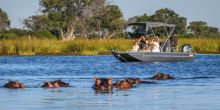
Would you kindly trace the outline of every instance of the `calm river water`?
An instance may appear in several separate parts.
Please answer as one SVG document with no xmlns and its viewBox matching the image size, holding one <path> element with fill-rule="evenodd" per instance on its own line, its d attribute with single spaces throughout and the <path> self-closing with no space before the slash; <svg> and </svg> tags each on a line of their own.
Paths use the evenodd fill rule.
<svg viewBox="0 0 220 110">
<path fill-rule="evenodd" d="M 33 56 L 29 57 L 7 56 L 0 56 L 0 110 L 78 110 L 76 109 L 85 110 L 131 110 L 208 110 L 220 110 L 220 55 L 196 55 L 195 61 L 189 62 L 157 63 L 140 63 L 136 62 L 132 63 L 123 63 L 117 60 L 112 56 Z M 139 77 L 146 80 L 158 72 L 162 72 L 170 74 L 177 78 L 173 80 L 161 81 L 157 84 L 139 85 L 127 91 L 122 91 L 114 90 L 112 94 L 104 93 L 98 94 L 91 88 L 94 82 L 92 78 L 95 74 L 98 77 L 113 77 L 113 82 L 128 77 Z M 45 89 L 40 87 L 45 80 L 50 81 L 60 79 L 69 83 L 73 86 L 68 88 Z M 1 88 L 8 80 L 18 80 L 25 83 L 27 88 L 23 89 L 13 89 Z"/>
</svg>

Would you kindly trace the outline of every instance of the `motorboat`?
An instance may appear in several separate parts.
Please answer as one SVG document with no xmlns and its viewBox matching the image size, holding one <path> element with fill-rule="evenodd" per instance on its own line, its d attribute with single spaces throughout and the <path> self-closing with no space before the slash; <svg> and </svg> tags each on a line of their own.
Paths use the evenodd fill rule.
<svg viewBox="0 0 220 110">
<path fill-rule="evenodd" d="M 192 48 L 190 44 L 186 44 L 182 45 L 181 52 L 175 52 L 177 51 L 172 52 L 170 48 L 171 48 L 170 43 L 170 38 L 173 32 L 174 32 L 175 26 L 174 24 L 170 24 L 159 22 L 138 22 L 134 23 L 130 23 L 126 25 L 131 26 L 132 26 L 136 25 L 144 27 L 145 31 L 145 33 L 150 33 L 147 31 L 151 30 L 151 34 L 150 35 L 156 36 L 154 29 L 159 27 L 160 28 L 164 29 L 166 34 L 165 36 L 167 37 L 165 41 L 166 42 L 160 42 L 160 51 L 158 52 L 146 52 L 141 50 L 139 51 L 119 51 L 116 49 L 112 50 L 112 53 L 114 57 L 123 62 L 168 62 L 187 61 L 191 61 L 193 60 L 195 55 L 192 51 Z"/>
</svg>

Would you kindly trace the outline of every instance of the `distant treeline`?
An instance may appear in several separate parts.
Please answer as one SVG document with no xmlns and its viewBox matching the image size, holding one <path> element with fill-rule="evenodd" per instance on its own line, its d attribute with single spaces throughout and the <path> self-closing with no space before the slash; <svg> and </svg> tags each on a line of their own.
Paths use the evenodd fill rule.
<svg viewBox="0 0 220 110">
<path fill-rule="evenodd" d="M 179 37 L 187 37 L 191 38 L 202 37 L 220 37 L 218 28 L 210 26 L 204 21 L 193 21 L 189 23 L 189 26 L 187 26 L 187 18 L 182 16 L 178 14 L 173 10 L 167 8 L 163 8 L 158 10 L 152 15 L 145 14 L 138 16 L 131 17 L 127 21 L 123 19 L 123 14 L 120 8 L 116 4 L 109 3 L 105 0 L 56 0 L 52 2 L 49 0 L 40 0 L 40 7 L 41 15 L 34 15 L 27 18 L 23 20 L 24 29 L 10 29 L 10 20 L 7 15 L 7 13 L 0 9 L 0 39 L 13 39 L 23 37 L 49 38 L 52 38 L 68 40 L 78 38 L 83 38 L 90 39 L 94 38 L 103 39 L 109 39 L 113 37 L 120 37 L 129 38 L 129 35 L 126 33 L 124 28 L 126 23 L 135 22 L 144 22 L 149 21 L 158 22 L 162 22 L 170 24 L 175 24 L 176 28 L 175 33 L 179 33 Z M 139 37 L 140 33 L 139 28 L 133 27 L 132 29 L 133 31 L 129 34 Z M 159 30 L 156 32 L 160 32 Z"/>
</svg>

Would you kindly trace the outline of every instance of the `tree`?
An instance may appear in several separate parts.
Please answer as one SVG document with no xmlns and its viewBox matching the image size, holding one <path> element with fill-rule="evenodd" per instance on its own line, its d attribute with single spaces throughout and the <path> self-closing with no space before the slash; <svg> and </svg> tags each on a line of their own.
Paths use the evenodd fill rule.
<svg viewBox="0 0 220 110">
<path fill-rule="evenodd" d="M 171 24 L 175 24 L 176 26 L 175 33 L 183 34 L 187 32 L 186 31 L 187 19 L 184 17 L 179 16 L 179 15 L 172 10 L 167 8 L 163 8 L 158 10 L 153 15 L 149 16 L 145 13 L 144 15 L 140 16 L 135 16 L 128 19 L 127 23 L 132 22 L 145 22 L 149 21 L 154 22 L 161 22 Z M 133 26 L 132 29 L 133 30 L 132 35 L 134 36 L 138 36 L 148 34 L 144 32 L 143 31 L 145 27 L 141 26 Z M 164 29 L 154 29 L 155 32 L 159 34 L 164 35 L 166 32 L 165 33 Z M 169 29 L 171 28 L 167 28 L 168 31 L 170 31 Z"/>
<path fill-rule="evenodd" d="M 48 16 L 42 15 L 34 15 L 36 16 L 32 16 L 27 19 L 24 19 L 23 23 L 24 23 L 26 27 L 34 31 L 46 29 L 48 29 L 51 27 L 48 27 L 50 22 L 48 18 Z"/>
<path fill-rule="evenodd" d="M 110 38 L 116 34 L 118 32 L 122 32 L 124 28 L 124 22 L 125 22 L 122 17 L 123 15 L 123 14 L 120 10 L 118 6 L 114 5 L 107 5 L 105 9 L 105 11 L 103 15 L 101 15 L 99 19 L 101 24 L 100 23 L 101 39 L 103 39 Z"/>
<path fill-rule="evenodd" d="M 123 28 L 123 24 L 122 13 L 119 8 L 115 5 L 109 5 L 106 0 L 40 0 L 41 10 L 43 14 L 43 15 L 34 16 L 30 17 L 24 21 L 24 23 L 29 29 L 34 30 L 45 29 L 49 30 L 52 34 L 56 33 L 64 39 L 73 39 L 77 36 L 81 36 L 88 37 L 91 35 L 99 33 L 100 38 L 108 38 L 105 36 L 110 36 L 114 34 L 114 30 L 118 30 L 122 28 Z"/>
<path fill-rule="evenodd" d="M 190 21 L 190 25 L 188 27 L 189 30 L 197 35 L 202 35 L 204 32 L 205 31 L 208 29 L 208 26 L 206 22 L 200 21 L 192 21 L 191 23 Z"/>
<path fill-rule="evenodd" d="M 149 17 L 146 13 L 140 16 L 133 16 L 135 17 L 128 18 L 127 23 L 132 22 L 145 22 L 149 21 L 150 15 Z"/>
<path fill-rule="evenodd" d="M 184 34 L 186 31 L 187 19 L 184 17 L 179 16 L 179 15 L 172 10 L 167 8 L 162 9 L 158 10 L 149 18 L 150 21 L 161 22 L 167 23 L 170 24 L 175 24 L 176 26 L 176 33 Z"/>
<path fill-rule="evenodd" d="M 216 27 L 209 27 L 209 32 L 213 34 L 217 34 L 215 35 L 219 34 L 219 29 Z"/>
<path fill-rule="evenodd" d="M 206 22 L 202 21 L 192 21 L 188 27 L 189 31 L 190 31 L 196 35 L 199 36 L 205 35 L 205 36 L 209 35 L 207 36 L 214 35 L 218 35 L 219 33 L 219 32 L 218 28 L 214 27 L 209 27 Z"/>
<path fill-rule="evenodd" d="M 8 30 L 10 27 L 10 21 L 8 17 L 6 12 L 4 12 L 0 7 L 0 31 L 4 30 Z"/>
</svg>

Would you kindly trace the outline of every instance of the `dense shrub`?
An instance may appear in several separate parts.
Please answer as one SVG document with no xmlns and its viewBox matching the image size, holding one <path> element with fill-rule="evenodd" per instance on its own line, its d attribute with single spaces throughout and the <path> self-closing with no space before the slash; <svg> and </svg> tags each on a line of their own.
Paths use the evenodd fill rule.
<svg viewBox="0 0 220 110">
<path fill-rule="evenodd" d="M 13 39 L 17 38 L 17 35 L 14 33 L 8 32 L 10 33 L 1 33 L 0 35 L 0 39 Z"/>
<path fill-rule="evenodd" d="M 33 32 L 33 35 L 39 38 L 55 38 L 55 36 L 51 34 L 48 30 L 38 30 L 40 31 Z"/>
<path fill-rule="evenodd" d="M 29 34 L 28 31 L 20 29 L 14 28 L 13 28 L 8 31 L 15 34 L 19 37 L 24 36 Z"/>
</svg>

